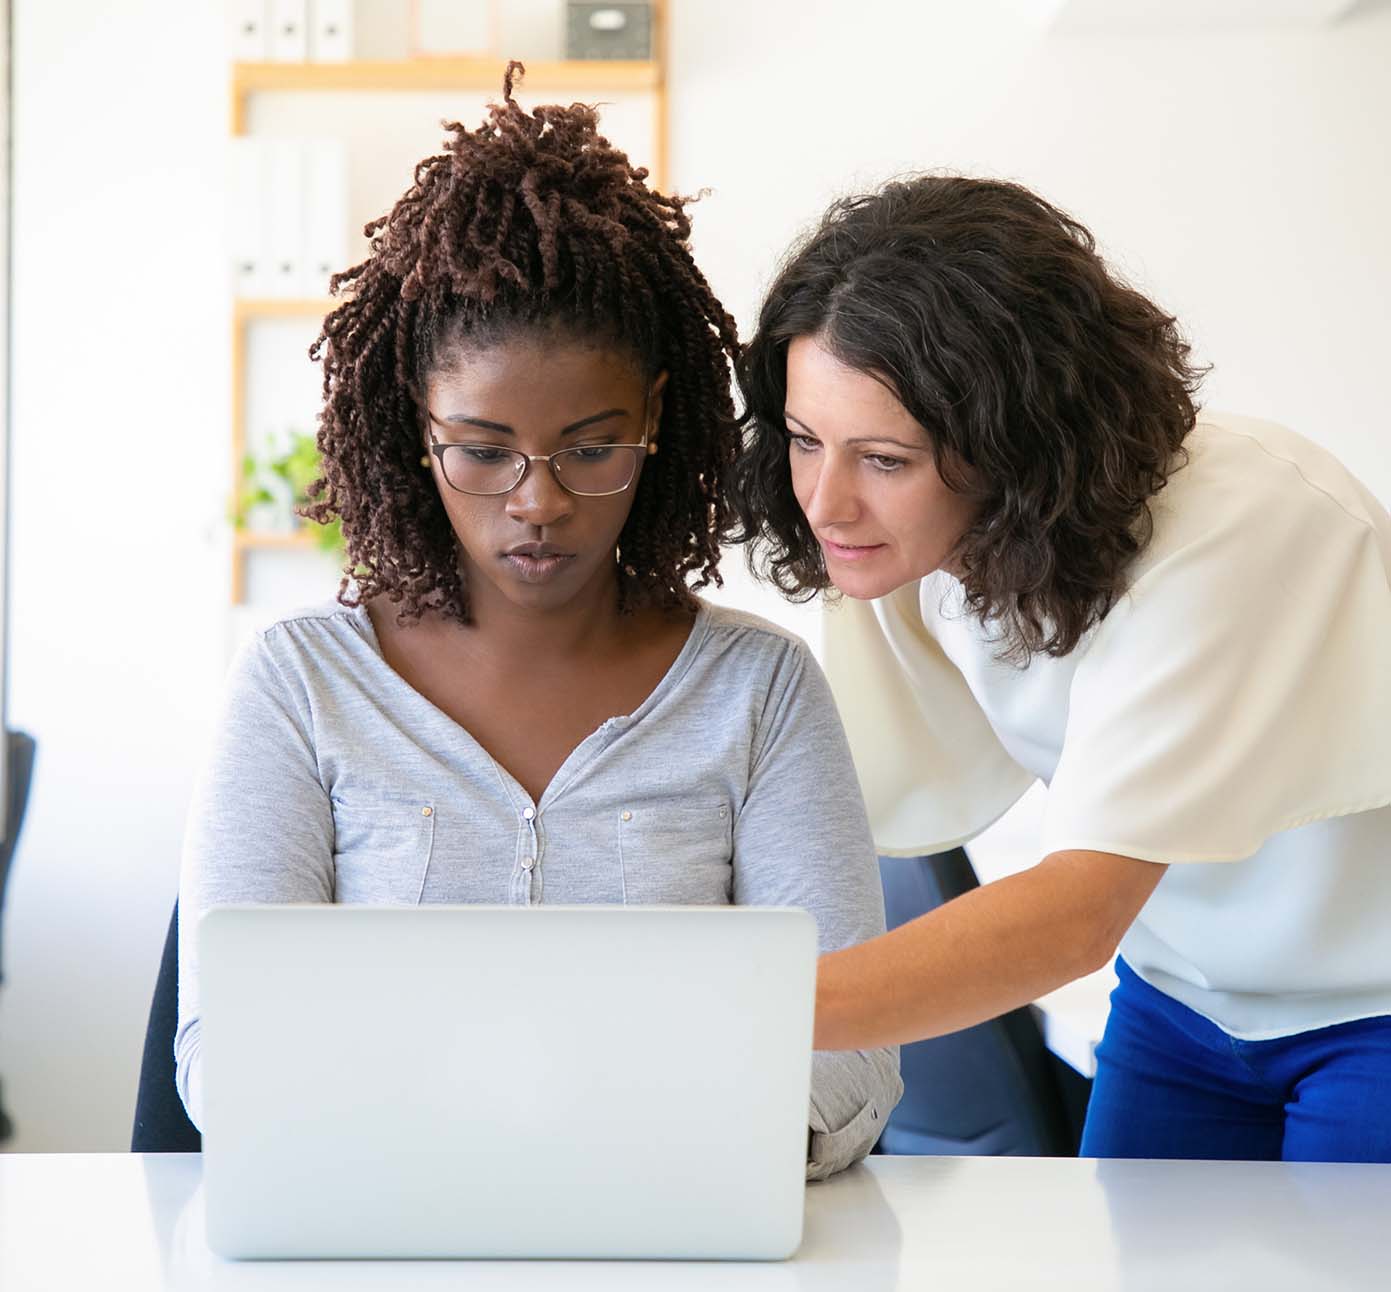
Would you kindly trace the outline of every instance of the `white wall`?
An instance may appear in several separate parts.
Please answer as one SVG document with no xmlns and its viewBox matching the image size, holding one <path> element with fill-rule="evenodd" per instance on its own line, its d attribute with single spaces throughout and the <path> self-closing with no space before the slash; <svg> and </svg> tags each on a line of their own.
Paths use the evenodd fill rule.
<svg viewBox="0 0 1391 1292">
<path fill-rule="evenodd" d="M 41 761 L 6 908 L 6 983 L 0 994 L 0 1076 L 23 1150 L 119 1149 L 125 1146 L 148 995 L 174 884 L 183 805 L 217 693 L 226 624 L 225 496 L 228 345 L 222 247 L 225 78 L 217 4 L 17 0 L 12 720 L 39 735 Z M 1383 126 L 1391 117 L 1391 11 L 1376 2 L 1329 28 L 1175 37 L 1046 35 L 1029 0 L 907 4 L 892 0 L 674 0 L 672 158 L 676 186 L 716 190 L 695 210 L 697 255 L 745 328 L 777 254 L 832 195 L 907 168 L 941 165 L 1024 180 L 1084 218 L 1140 284 L 1185 318 L 1202 356 L 1215 362 L 1210 402 L 1282 419 L 1337 451 L 1385 499 L 1391 500 L 1391 460 L 1379 371 L 1391 346 L 1391 166 Z"/>
<path fill-rule="evenodd" d="M 904 170 L 942 167 L 1025 182 L 1085 220 L 1126 273 L 1184 320 L 1201 356 L 1217 365 L 1206 389 L 1210 405 L 1276 417 L 1334 449 L 1384 499 L 1391 500 L 1388 406 L 1381 377 L 1391 340 L 1391 155 L 1386 128 L 1391 116 L 1391 10 L 1384 0 L 1362 4 L 1343 22 L 1320 28 L 1272 27 L 1200 36 L 1048 35 L 1031 13 L 1049 13 L 1057 0 L 967 0 L 908 5 L 890 0 L 708 0 L 677 2 L 672 150 L 677 183 L 716 190 L 695 216 L 698 258 L 741 323 L 751 321 L 760 290 L 793 231 L 809 222 L 832 197 Z"/>
<path fill-rule="evenodd" d="M 5 294 L 0 300 L 0 355 L 9 355 L 9 320 L 7 307 L 9 286 L 9 174 L 8 170 L 10 123 L 9 70 L 10 18 L 8 6 L 0 6 L 0 165 L 4 173 L 0 180 L 0 258 L 0 290 Z M 9 380 L 8 363 L 0 357 L 0 443 L 0 720 L 7 714 L 6 689 L 8 670 L 6 659 L 9 637 L 7 624 L 8 600 L 6 590 L 9 563 L 6 553 L 8 534 L 8 496 L 9 438 L 8 434 Z M 0 785 L 8 785 L 8 740 L 0 740 Z M 0 799 L 0 838 L 8 835 L 8 791 Z M 0 886 L 5 881 L 0 874 Z"/>
<path fill-rule="evenodd" d="M 151 984 L 171 899 L 192 752 L 203 742 L 210 697 L 219 679 L 226 566 L 216 539 L 227 460 L 227 313 L 222 296 L 222 157 L 210 145 L 226 127 L 220 8 L 165 0 L 125 0 L 119 5 L 18 0 L 15 6 L 15 147 L 11 721 L 40 740 L 32 798 L 6 901 L 5 983 L 0 992 L 0 1077 L 18 1133 L 12 1149 L 118 1149 L 128 1142 L 134 1078 Z"/>
</svg>

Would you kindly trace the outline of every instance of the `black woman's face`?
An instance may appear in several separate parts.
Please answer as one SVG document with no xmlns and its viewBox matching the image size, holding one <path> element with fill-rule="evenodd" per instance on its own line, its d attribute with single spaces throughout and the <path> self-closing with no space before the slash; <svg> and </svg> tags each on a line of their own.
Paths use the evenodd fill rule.
<svg viewBox="0 0 1391 1292">
<path fill-rule="evenodd" d="M 597 452 L 605 445 L 656 443 L 665 373 L 647 381 L 634 357 L 613 348 L 545 335 L 528 335 L 475 348 L 463 341 L 427 376 L 425 393 L 431 419 L 424 433 L 426 443 L 484 445 L 472 458 L 479 462 L 500 456 L 487 450 L 510 449 L 529 455 L 549 455 L 565 449 L 592 447 Z M 617 456 L 637 459 L 632 481 L 622 492 L 597 498 L 568 493 L 545 462 L 531 462 L 521 482 L 505 495 L 479 496 L 458 491 L 445 479 L 438 456 L 430 453 L 430 468 L 461 549 L 461 567 L 475 613 L 501 601 L 538 611 L 558 610 L 587 599 L 612 598 L 616 581 L 615 551 L 640 479 L 647 453 L 623 450 Z"/>
</svg>

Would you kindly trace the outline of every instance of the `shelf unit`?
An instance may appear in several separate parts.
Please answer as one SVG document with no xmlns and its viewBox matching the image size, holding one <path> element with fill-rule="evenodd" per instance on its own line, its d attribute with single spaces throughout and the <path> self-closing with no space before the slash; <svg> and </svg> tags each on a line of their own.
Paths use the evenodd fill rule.
<svg viewBox="0 0 1391 1292">
<path fill-rule="evenodd" d="M 248 134 L 248 104 L 253 95 L 268 93 L 474 91 L 496 93 L 501 87 L 508 60 L 500 57 L 426 58 L 403 60 L 353 60 L 337 63 L 233 62 L 230 75 L 230 131 L 233 136 Z M 667 19 L 666 0 L 653 0 L 653 59 L 645 61 L 525 60 L 526 72 L 519 89 L 530 100 L 549 92 L 642 92 L 653 98 L 653 132 L 649 170 L 654 186 L 666 188 L 668 117 L 666 65 Z M 327 299 L 235 299 L 232 306 L 231 427 L 232 490 L 238 489 L 246 450 L 247 330 L 261 320 L 324 317 L 336 303 Z M 246 600 L 246 557 L 254 550 L 314 550 L 316 536 L 309 530 L 274 533 L 232 530 L 230 592 L 233 605 Z"/>
<path fill-rule="evenodd" d="M 235 298 L 233 304 L 231 370 L 231 488 L 234 495 L 240 484 L 246 448 L 247 330 L 257 319 L 323 318 L 335 303 L 329 299 Z M 252 550 L 279 549 L 313 550 L 315 536 L 308 530 L 284 532 L 262 532 L 234 528 L 232 532 L 230 594 L 233 605 L 245 601 L 246 556 Z"/>
<path fill-rule="evenodd" d="M 234 135 L 246 132 L 246 100 L 256 92 L 339 91 L 398 91 L 465 90 L 496 91 L 501 85 L 507 62 L 500 58 L 423 58 L 402 60 L 358 60 L 336 63 L 235 63 L 232 78 L 231 128 Z M 653 91 L 662 85 L 661 61 L 528 60 L 522 87 L 530 94 L 551 91 Z"/>
</svg>

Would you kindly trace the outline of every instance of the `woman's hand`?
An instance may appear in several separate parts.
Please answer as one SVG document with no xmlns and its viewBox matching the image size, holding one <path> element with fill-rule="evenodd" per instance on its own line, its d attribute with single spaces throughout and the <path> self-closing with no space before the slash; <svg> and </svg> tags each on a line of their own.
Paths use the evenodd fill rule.
<svg viewBox="0 0 1391 1292">
<path fill-rule="evenodd" d="M 1070 851 L 1051 854 L 1029 870 L 980 887 L 888 933 L 861 944 L 822 956 L 819 963 L 814 1044 L 817 1049 L 862 1049 L 909 1042 L 965 1028 L 1007 1012 L 1110 962 L 1119 942 L 1165 873 L 1166 865 L 1101 852 Z"/>
</svg>

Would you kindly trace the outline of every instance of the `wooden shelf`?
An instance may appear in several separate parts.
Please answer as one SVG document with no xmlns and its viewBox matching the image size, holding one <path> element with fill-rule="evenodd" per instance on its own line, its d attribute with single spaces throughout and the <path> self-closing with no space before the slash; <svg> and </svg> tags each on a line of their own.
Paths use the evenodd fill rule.
<svg viewBox="0 0 1391 1292">
<path fill-rule="evenodd" d="M 241 324 L 253 319 L 307 318 L 322 318 L 343 302 L 330 298 L 234 298 L 234 322 Z"/>
<path fill-rule="evenodd" d="M 316 530 L 317 526 L 306 526 L 294 530 L 279 531 L 233 530 L 234 547 L 241 550 L 316 550 Z"/>
<path fill-rule="evenodd" d="M 341 302 L 330 298 L 233 298 L 231 422 L 231 480 L 240 480 L 246 448 L 245 433 L 245 388 L 247 365 L 247 324 L 257 320 L 295 319 L 320 320 Z M 233 529 L 231 571 L 231 595 L 234 605 L 244 600 L 245 590 L 244 556 L 251 550 L 313 550 L 314 534 L 310 527 L 293 531 L 270 533 Z"/>
<path fill-rule="evenodd" d="M 246 591 L 246 557 L 252 552 L 303 552 L 323 555 L 327 559 L 332 559 L 331 555 L 319 546 L 319 525 L 307 521 L 301 527 L 286 531 L 259 531 L 247 529 L 232 529 L 232 566 L 231 597 L 233 604 L 244 603 Z"/>
<path fill-rule="evenodd" d="M 246 101 L 251 94 L 261 92 L 473 90 L 500 93 L 508 60 L 499 57 L 473 58 L 426 58 L 402 60 L 352 60 L 338 63 L 290 62 L 233 63 L 231 79 L 231 129 L 234 136 L 246 133 Z M 662 86 L 662 67 L 657 60 L 540 60 L 526 62 L 526 74 L 518 86 L 530 95 L 551 91 L 619 92 L 653 90 Z"/>
</svg>

